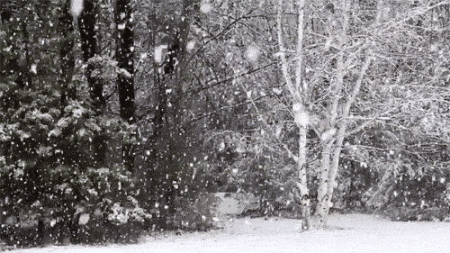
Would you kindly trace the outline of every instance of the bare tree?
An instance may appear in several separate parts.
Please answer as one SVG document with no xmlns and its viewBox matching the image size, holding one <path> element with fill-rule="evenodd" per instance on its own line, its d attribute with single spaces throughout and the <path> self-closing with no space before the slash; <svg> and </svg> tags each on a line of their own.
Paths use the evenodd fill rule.
<svg viewBox="0 0 450 253">
<path fill-rule="evenodd" d="M 323 15 L 330 15 L 324 19 L 321 38 L 323 45 L 320 49 L 319 57 L 329 57 L 333 60 L 324 60 L 321 66 L 307 66 L 317 72 L 309 79 L 304 76 L 306 66 L 305 55 L 312 52 L 305 52 L 305 10 L 307 6 L 304 0 L 296 1 L 297 12 L 296 37 L 294 55 L 288 55 L 288 50 L 285 48 L 283 24 L 283 1 L 279 0 L 277 21 L 278 39 L 280 50 L 281 68 L 291 100 L 294 121 L 299 130 L 298 150 L 294 159 L 297 165 L 298 174 L 297 187 L 300 192 L 300 201 L 303 207 L 302 214 L 306 220 L 304 228 L 325 226 L 330 208 L 334 205 L 332 201 L 333 191 L 336 186 L 336 182 L 343 143 L 347 133 L 347 126 L 351 113 L 350 109 L 359 93 L 360 89 L 372 60 L 371 54 L 368 49 L 369 41 L 354 39 L 350 36 L 352 14 L 350 13 L 352 2 L 348 0 L 331 3 L 325 6 Z M 318 136 L 320 148 L 319 164 L 315 170 L 307 165 L 307 133 L 309 129 L 315 131 Z M 327 93 L 320 98 L 327 101 L 322 105 L 323 109 L 314 108 L 314 101 L 310 94 L 313 94 L 318 79 L 329 81 L 328 87 L 324 87 Z M 318 183 L 317 196 L 314 200 L 310 199 L 307 174 L 317 174 Z M 311 201 L 316 203 L 314 214 L 310 219 Z M 324 76 L 323 69 L 328 69 L 332 75 Z M 290 61 L 289 56 L 295 60 Z"/>
<path fill-rule="evenodd" d="M 284 46 L 282 23 L 283 0 L 278 0 L 278 7 L 277 25 L 278 31 L 278 42 L 280 49 L 280 55 L 283 75 L 292 101 L 292 112 L 294 117 L 295 123 L 299 129 L 299 146 L 298 155 L 293 159 L 297 162 L 298 177 L 297 186 L 300 192 L 300 199 L 302 207 L 302 214 L 306 219 L 306 221 L 303 228 L 307 230 L 310 225 L 310 206 L 306 164 L 306 144 L 307 140 L 306 138 L 308 123 L 308 114 L 305 108 L 305 102 L 307 89 L 306 82 L 303 81 L 302 71 L 304 63 L 303 57 L 304 27 L 304 16 L 305 0 L 299 0 L 297 4 L 297 14 L 298 18 L 297 25 L 297 42 L 295 55 L 296 59 L 295 70 L 295 77 L 293 82 L 289 69 L 289 65 L 286 56 L 286 50 Z"/>
</svg>

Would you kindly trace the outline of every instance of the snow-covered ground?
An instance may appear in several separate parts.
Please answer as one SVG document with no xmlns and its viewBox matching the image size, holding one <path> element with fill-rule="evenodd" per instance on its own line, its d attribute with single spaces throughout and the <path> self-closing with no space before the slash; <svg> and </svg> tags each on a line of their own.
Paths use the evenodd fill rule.
<svg viewBox="0 0 450 253">
<path fill-rule="evenodd" d="M 228 253 L 241 252 L 274 252 L 278 253 L 285 252 L 356 252 L 360 253 L 377 252 L 381 253 L 392 252 L 422 252 L 439 253 L 450 252 L 450 222 L 393 222 L 373 215 L 353 214 L 345 215 L 337 214 L 331 216 L 329 222 L 330 228 L 326 230 L 319 230 L 300 232 L 300 221 L 285 219 L 266 219 L 260 218 L 226 219 L 224 228 L 208 232 L 188 233 L 177 235 L 172 233 L 150 237 L 143 238 L 141 243 L 133 245 L 85 246 L 67 246 L 14 250 L 13 253 L 55 253 L 59 252 L 72 253 L 129 253 L 188 252 L 203 253 L 224 252 Z"/>
</svg>

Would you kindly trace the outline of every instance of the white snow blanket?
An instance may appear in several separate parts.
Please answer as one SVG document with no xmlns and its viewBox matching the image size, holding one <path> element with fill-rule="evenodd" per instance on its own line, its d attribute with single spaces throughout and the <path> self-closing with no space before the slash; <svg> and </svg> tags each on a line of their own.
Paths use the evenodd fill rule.
<svg viewBox="0 0 450 253">
<path fill-rule="evenodd" d="M 401 252 L 416 253 L 445 253 L 450 252 L 450 222 L 394 222 L 375 216 L 357 214 L 347 215 L 338 214 L 330 217 L 330 229 L 300 232 L 301 221 L 297 220 L 283 219 L 246 218 L 240 219 L 229 219 L 225 221 L 225 228 L 208 232 L 187 233 L 180 235 L 173 233 L 160 234 L 143 238 L 141 243 L 133 245 L 85 246 L 64 246 L 10 251 L 14 253 L 55 253 L 59 252 L 72 253 L 155 253 L 161 252 L 174 253 L 186 252 L 199 253 L 210 253 L 219 252 L 228 253 L 271 252 L 275 253 L 302 252 L 375 253 L 397 253 Z"/>
</svg>

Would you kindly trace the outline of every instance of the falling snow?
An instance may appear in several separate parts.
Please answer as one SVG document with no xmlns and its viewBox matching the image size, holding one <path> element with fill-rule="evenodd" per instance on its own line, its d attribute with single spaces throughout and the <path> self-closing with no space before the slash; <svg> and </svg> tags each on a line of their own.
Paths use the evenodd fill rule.
<svg viewBox="0 0 450 253">
<path fill-rule="evenodd" d="M 244 56 L 248 61 L 253 62 L 257 62 L 259 58 L 261 53 L 258 47 L 252 46 L 248 46 L 245 51 Z"/>
<path fill-rule="evenodd" d="M 120 25 L 119 23 L 117 27 L 118 29 L 119 30 L 124 30 L 126 26 L 126 24 L 124 23 L 120 23 Z"/>
<path fill-rule="evenodd" d="M 88 223 L 90 219 L 90 215 L 86 213 L 84 213 L 80 215 L 79 222 L 80 225 L 84 225 L 88 224 Z"/>
<path fill-rule="evenodd" d="M 442 87 L 449 80 L 445 67 L 450 49 L 443 34 L 434 34 L 432 42 L 413 26 L 391 26 L 392 21 L 406 18 L 392 9 L 372 26 L 374 13 L 360 13 L 361 9 L 351 5 L 351 17 L 358 21 L 347 23 L 353 34 L 342 45 L 340 23 L 348 12 L 316 3 L 325 11 L 316 13 L 316 20 L 328 20 L 313 27 L 317 36 L 332 30 L 336 34 L 323 39 L 322 44 L 310 38 L 298 41 L 304 56 L 303 63 L 296 46 L 299 24 L 288 8 L 278 18 L 266 1 L 169 1 L 136 1 L 124 8 L 112 1 L 103 1 L 96 9 L 97 1 L 23 1 L 1 0 L 0 33 L 0 251 L 37 253 L 58 252 L 190 252 L 447 252 L 449 247 L 450 193 L 448 109 Z M 297 190 L 304 191 L 299 182 L 298 168 L 307 168 L 308 196 L 316 198 L 317 188 L 338 185 L 332 196 L 335 211 L 383 209 L 372 215 L 332 213 L 327 229 L 302 231 L 302 221 L 298 216 L 303 204 Z M 434 20 L 446 15 L 445 10 L 437 8 L 420 16 L 423 29 L 436 29 Z M 133 231 L 146 233 L 133 245 L 108 244 L 121 241 L 111 237 L 131 237 Z M 331 162 L 339 167 L 338 175 L 326 175 L 321 165 Z M 69 245 L 81 236 L 98 237 L 99 242 L 83 241 L 89 244 Z M 355 55 L 344 56 L 347 68 L 339 72 L 339 52 L 351 52 Z M 306 128 L 307 152 L 302 153 L 298 138 Z M 375 34 L 387 38 L 359 44 L 360 39 Z M 227 197 L 230 191 L 251 195 L 253 199 Z M 414 12 L 409 5 L 398 2 L 406 16 Z M 240 218 L 243 211 L 255 212 L 259 218 Z M 359 78 L 362 86 L 359 94 L 352 95 Z M 306 167 L 297 166 L 303 153 L 306 157 Z M 198 15 L 185 8 L 187 3 L 193 3 Z M 38 240 L 52 236 L 38 248 L 19 248 L 41 245 Z M 295 211 L 298 219 L 282 219 L 285 210 L 288 218 Z M 371 60 L 367 71 L 362 71 L 366 57 Z M 166 231 L 164 227 L 169 222 L 177 231 Z M 409 41 L 406 47 L 396 47 L 399 41 Z M 22 243 L 16 236 L 25 231 Z M 423 2 L 415 9 L 428 9 Z M 123 43 L 116 43 L 117 33 Z M 385 85 L 401 81 L 402 85 Z M 133 163 L 128 169 L 127 159 Z"/>
<path fill-rule="evenodd" d="M 272 91 L 277 95 L 281 95 L 282 94 L 282 90 L 278 88 L 273 88 Z"/>
<path fill-rule="evenodd" d="M 70 9 L 71 14 L 74 18 L 79 17 L 83 9 L 83 0 L 71 0 L 71 4 Z"/>
<path fill-rule="evenodd" d="M 186 49 L 189 53 L 193 51 L 196 45 L 196 42 L 193 40 L 192 40 L 188 42 L 186 46 Z"/>
<path fill-rule="evenodd" d="M 30 72 L 34 73 L 32 74 L 37 74 L 37 65 L 36 64 L 32 64 L 30 68 Z"/>
<path fill-rule="evenodd" d="M 155 62 L 160 63 L 162 63 L 164 60 L 165 55 L 164 57 L 165 50 L 167 50 L 168 46 L 166 45 L 162 45 L 155 47 L 154 52 L 154 58 Z"/>
<path fill-rule="evenodd" d="M 206 14 L 212 11 L 213 7 L 211 3 L 209 3 L 209 0 L 202 0 L 200 4 L 200 10 L 201 12 Z"/>
</svg>

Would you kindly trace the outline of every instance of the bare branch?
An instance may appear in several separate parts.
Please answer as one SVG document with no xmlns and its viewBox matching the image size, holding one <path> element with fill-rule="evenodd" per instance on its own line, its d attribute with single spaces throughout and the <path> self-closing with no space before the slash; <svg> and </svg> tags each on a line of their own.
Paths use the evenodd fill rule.
<svg viewBox="0 0 450 253">
<path fill-rule="evenodd" d="M 288 63 L 286 57 L 286 49 L 284 46 L 283 32 L 282 25 L 282 16 L 283 0 L 279 0 L 278 3 L 277 25 L 278 42 L 280 50 L 279 56 L 281 60 L 281 67 L 288 89 L 293 97 L 294 101 L 298 103 L 302 101 L 300 95 L 297 90 L 296 90 L 292 81 L 292 78 L 289 72 L 289 68 Z"/>
</svg>

